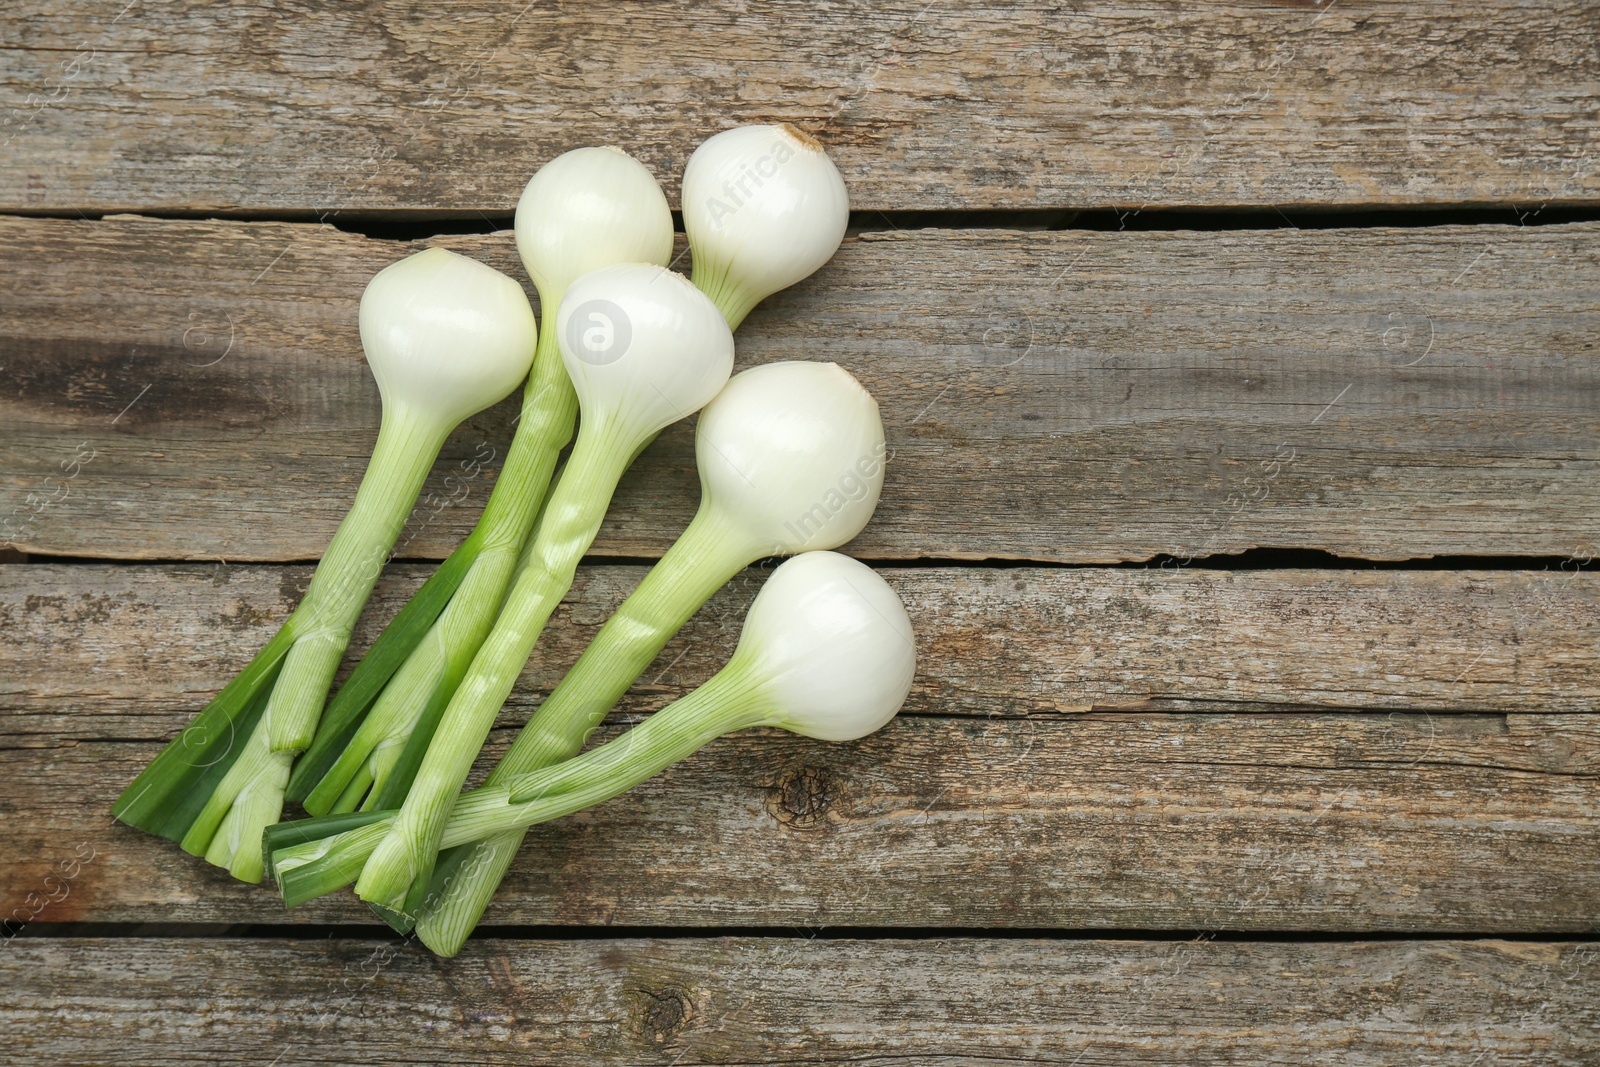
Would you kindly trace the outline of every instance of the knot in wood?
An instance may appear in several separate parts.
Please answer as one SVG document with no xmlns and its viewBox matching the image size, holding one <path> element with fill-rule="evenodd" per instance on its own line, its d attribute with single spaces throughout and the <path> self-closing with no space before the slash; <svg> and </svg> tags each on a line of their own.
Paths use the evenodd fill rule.
<svg viewBox="0 0 1600 1067">
<path fill-rule="evenodd" d="M 819 826 L 823 821 L 834 800 L 837 789 L 832 777 L 827 771 L 812 767 L 801 767 L 785 773 L 771 789 L 767 805 L 769 812 L 780 824 L 799 829 L 810 829 Z"/>
<path fill-rule="evenodd" d="M 637 1026 L 641 1035 L 654 1043 L 664 1043 L 686 1029 L 693 1015 L 693 1007 L 689 996 L 682 990 L 670 986 L 655 990 L 640 988 L 634 991 L 637 1004 Z"/>
</svg>

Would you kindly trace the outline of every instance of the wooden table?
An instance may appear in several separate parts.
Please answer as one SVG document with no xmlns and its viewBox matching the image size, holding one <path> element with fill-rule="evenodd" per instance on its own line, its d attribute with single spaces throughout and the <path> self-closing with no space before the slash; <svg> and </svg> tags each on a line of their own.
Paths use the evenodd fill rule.
<svg viewBox="0 0 1600 1067">
<path fill-rule="evenodd" d="M 61 1063 L 1122 1063 L 1594 1064 L 1600 1056 L 1600 574 L 1600 194 L 1596 7 L 1494 0 L 1387 2 L 748 5 L 727 0 L 594 11 L 526 4 L 160 6 L 116 1 L 0 11 L 5 122 L 0 169 L 0 541 L 0 802 L 8 837 L 0 879 L 5 1060 Z M 880 398 L 893 454 L 879 516 L 852 547 L 903 593 L 920 633 L 921 673 L 902 717 L 857 745 L 757 734 L 728 738 L 624 797 L 535 832 L 475 940 L 448 962 L 392 937 L 348 896 L 296 910 L 108 817 L 110 800 L 286 617 L 352 494 L 379 415 L 355 331 L 355 302 L 370 273 L 420 245 L 444 244 L 519 275 L 508 215 L 527 176 L 562 149 L 616 142 L 652 166 L 674 199 L 684 158 L 710 132 L 760 121 L 794 121 L 828 143 L 860 211 L 834 263 L 756 311 L 738 339 L 741 366 L 782 358 L 836 359 Z M 497 751 L 693 510 L 691 432 L 679 426 L 644 454 L 494 734 Z M 451 441 L 355 642 L 364 644 L 476 518 L 509 437 L 510 404 L 468 421 Z M 759 569 L 705 608 L 625 700 L 608 732 L 694 687 L 727 656 Z"/>
</svg>

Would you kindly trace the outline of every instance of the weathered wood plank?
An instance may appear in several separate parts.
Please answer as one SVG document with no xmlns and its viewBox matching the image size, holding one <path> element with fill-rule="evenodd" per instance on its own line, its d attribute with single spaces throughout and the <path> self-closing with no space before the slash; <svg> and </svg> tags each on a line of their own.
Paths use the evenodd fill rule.
<svg viewBox="0 0 1600 1067">
<path fill-rule="evenodd" d="M 536 830 L 488 921 L 506 923 L 914 925 L 1281 930 L 1587 931 L 1600 911 L 1600 719 L 1549 710 L 1594 708 L 1595 635 L 1519 614 L 1536 606 L 1574 627 L 1594 627 L 1592 576 L 1433 572 L 1187 572 L 947 569 L 888 571 L 920 627 L 922 673 L 907 715 L 863 743 L 835 746 L 772 733 L 725 738 L 662 777 L 585 815 Z M 18 567 L 4 570 L 7 710 L 0 713 L 0 808 L 17 859 L 0 872 L 0 904 L 23 909 L 61 861 L 90 855 L 68 893 L 36 916 L 40 921 L 371 921 L 349 897 L 285 914 L 270 896 L 109 819 L 111 799 L 263 639 L 304 581 L 306 568 Z M 664 655 L 624 713 L 642 712 L 703 679 L 729 651 L 753 581 L 720 597 Z M 639 573 L 638 568 L 588 571 L 556 621 L 505 724 L 518 720 Z M 414 570 L 383 587 L 389 606 L 417 579 Z M 1192 713 L 1219 704 L 1260 714 Z M 1048 714 L 1100 704 L 1090 714 Z"/>
<path fill-rule="evenodd" d="M 1314 547 L 1368 558 L 1409 558 L 1445 553 L 1593 556 L 1600 487 L 1600 360 L 1590 340 L 1600 328 L 1600 224 L 1562 226 L 1167 233 L 906 232 L 854 239 L 820 275 L 756 313 L 740 336 L 742 365 L 783 358 L 836 359 L 880 398 L 893 453 L 882 508 L 853 550 L 873 558 L 992 557 L 1089 562 L 1232 552 L 1255 546 Z M 377 395 L 358 353 L 354 305 L 369 274 L 411 248 L 308 225 L 118 220 L 99 222 L 0 219 L 0 236 L 31 269 L 14 274 L 0 297 L 0 354 L 13 385 L 0 400 L 0 537 L 34 552 L 140 558 L 316 558 L 353 494 L 377 421 Z M 509 436 L 510 404 L 473 419 L 456 436 L 402 544 L 407 556 L 441 556 L 471 527 Z M 696 498 L 690 430 L 678 426 L 648 451 L 621 488 L 597 552 L 656 554 L 689 518 Z M 508 234 L 444 240 L 520 275 Z"/>
<path fill-rule="evenodd" d="M 141 1063 L 315 1063 L 648 1064 L 935 1063 L 975 1067 L 1003 1063 L 1349 1065 L 1590 1064 L 1600 1017 L 1600 955 L 1593 944 L 1485 941 L 1273 943 L 999 940 L 885 941 L 729 938 L 725 939 L 474 942 L 453 960 L 439 961 L 417 947 L 384 941 L 18 940 L 0 951 L 8 1002 L 0 1011 L 14 1053 L 37 1062 L 97 1062 L 110 1048 L 138 1048 Z"/>
<path fill-rule="evenodd" d="M 643 157 L 674 190 L 685 157 L 708 134 L 740 122 L 795 121 L 828 141 L 859 205 L 868 209 L 1595 201 L 1600 185 L 1593 159 L 1599 76 L 1592 5 L 1506 2 L 1182 4 L 1176 2 L 930 7 L 917 0 L 751 9 L 732 0 L 632 6 L 623 19 L 608 11 L 460 2 L 418 13 L 379 5 L 128 6 L 114 1 L 67 8 L 11 5 L 0 19 L 6 112 L 0 205 L 9 209 L 228 209 L 509 211 L 528 176 L 553 154 L 576 145 L 620 143 Z"/>
<path fill-rule="evenodd" d="M 896 568 L 884 572 L 903 597 L 919 631 L 919 675 L 906 710 L 914 714 L 1002 717 L 1089 711 L 1343 710 L 1462 712 L 1590 712 L 1600 708 L 1600 576 L 1591 572 L 1308 571 Z M 32 564 L 0 566 L 0 703 L 9 707 L 6 733 L 13 745 L 107 739 L 164 740 L 244 666 L 299 601 L 312 568 L 220 565 L 129 566 Z M 627 700 L 625 715 L 645 714 L 699 684 L 725 662 L 762 576 L 752 569 L 715 597 L 665 649 Z M 644 572 L 641 567 L 585 567 L 524 671 L 501 725 L 521 724 Z M 381 581 L 351 647 L 362 650 L 432 568 L 400 564 Z"/>
<path fill-rule="evenodd" d="M 534 831 L 484 921 L 521 924 L 912 926 L 1135 929 L 1495 932 L 1588 932 L 1600 913 L 1600 726 L 1591 716 L 1307 714 L 1228 715 L 1092 713 L 1075 719 L 983 720 L 904 716 L 870 740 L 836 746 L 769 732 L 725 738 L 624 797 Z M 110 822 L 109 804 L 159 747 L 155 743 L 85 741 L 69 746 L 0 750 L 0 813 L 9 828 L 13 858 L 0 873 L 0 901 L 13 921 L 377 922 L 347 893 L 286 913 L 270 888 L 244 885 L 165 842 Z M 76 857 L 88 859 L 64 896 L 49 897 L 51 872 Z"/>
</svg>

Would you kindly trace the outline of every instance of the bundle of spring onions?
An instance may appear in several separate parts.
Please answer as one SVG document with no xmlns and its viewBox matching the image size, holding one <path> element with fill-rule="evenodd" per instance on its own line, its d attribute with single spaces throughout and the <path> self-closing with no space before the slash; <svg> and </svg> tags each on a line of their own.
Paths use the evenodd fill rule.
<svg viewBox="0 0 1600 1067">
<path fill-rule="evenodd" d="M 301 604 L 271 643 L 126 790 L 114 813 L 254 882 L 269 868 L 290 905 L 349 885 L 389 922 L 449 956 L 469 937 L 529 827 L 612 798 L 724 733 L 764 724 L 835 741 L 860 737 L 889 721 L 907 694 L 915 662 L 910 624 L 896 596 L 872 570 L 833 552 L 866 526 L 881 492 L 886 451 L 876 403 L 837 365 L 786 360 L 732 375 L 733 331 L 761 300 L 817 271 L 842 242 L 849 209 L 842 180 L 819 144 L 789 126 L 746 126 L 714 136 L 693 153 L 682 179 L 684 218 L 694 261 L 692 279 L 670 272 L 672 221 L 660 189 L 643 165 L 615 148 L 576 149 L 549 163 L 529 182 L 516 212 L 516 244 L 542 301 L 542 332 L 518 284 L 483 265 L 434 249 L 380 271 L 362 299 L 361 334 L 385 407 L 369 472 Z M 493 721 L 598 531 L 620 477 L 661 429 L 702 409 L 695 440 L 702 495 L 696 518 L 604 626 L 480 790 L 460 791 Z M 324 711 L 322 705 L 354 624 L 442 442 L 456 422 L 506 395 L 525 376 L 524 398 L 509 456 L 478 526 L 392 620 Z M 705 685 L 610 743 L 578 754 L 606 713 L 700 605 L 747 564 L 789 554 L 755 600 L 733 659 Z M 285 796 L 313 817 L 280 823 Z M 560 451 L 571 441 L 570 456 L 552 481 Z"/>
</svg>

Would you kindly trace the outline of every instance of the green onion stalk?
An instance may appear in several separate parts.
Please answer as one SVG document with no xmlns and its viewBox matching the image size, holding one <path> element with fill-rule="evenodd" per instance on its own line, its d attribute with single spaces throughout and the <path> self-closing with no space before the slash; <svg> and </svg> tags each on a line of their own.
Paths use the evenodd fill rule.
<svg viewBox="0 0 1600 1067">
<path fill-rule="evenodd" d="M 570 586 L 578 563 L 596 536 L 620 476 L 659 430 L 703 407 L 726 385 L 733 364 L 732 332 L 718 308 L 684 277 L 652 264 L 624 264 L 592 271 L 572 283 L 558 308 L 556 328 L 562 355 L 583 413 L 572 453 L 552 492 L 498 617 L 447 705 L 391 828 L 362 870 L 355 890 L 367 902 L 406 914 L 414 913 L 413 895 L 426 891 L 450 809 L 492 724 L 550 616 Z"/>
<path fill-rule="evenodd" d="M 397 806 L 404 799 L 441 714 L 489 631 L 516 570 L 560 452 L 572 439 L 578 404 L 560 355 L 554 321 L 560 301 L 573 281 L 596 268 L 622 262 L 667 263 L 674 239 L 671 215 L 658 183 L 643 165 L 617 148 L 584 148 L 565 153 L 541 168 L 524 189 L 514 227 L 519 252 L 540 296 L 545 322 L 506 462 L 474 533 L 440 571 L 459 571 L 449 589 L 421 588 L 417 598 L 430 602 L 420 611 L 410 603 L 386 630 L 332 700 L 313 743 L 294 768 L 286 795 L 316 815 Z"/>
<path fill-rule="evenodd" d="M 381 270 L 363 292 L 359 316 L 363 349 L 382 396 L 383 412 L 376 444 L 351 509 L 341 522 L 298 607 L 256 657 L 126 789 L 112 808 L 119 820 L 167 838 L 245 881 L 260 881 L 262 869 L 259 845 L 264 827 L 278 821 L 293 761 L 312 741 L 326 696 L 355 624 L 449 432 L 464 419 L 507 396 L 527 375 L 537 342 L 537 323 L 518 283 L 481 263 L 441 249 L 428 249 Z"/>
<path fill-rule="evenodd" d="M 462 794 L 439 834 L 443 847 L 457 848 L 490 838 L 519 835 L 530 826 L 576 812 L 617 796 L 726 733 L 758 726 L 775 727 L 822 740 L 851 741 L 880 729 L 896 714 L 908 694 L 915 671 L 914 635 L 905 608 L 888 584 L 870 568 L 837 553 L 816 550 L 793 557 L 775 570 L 751 605 L 737 648 L 726 666 L 703 685 L 616 739 L 560 764 L 505 779 Z M 347 885 L 364 858 L 381 846 L 399 815 L 392 812 L 366 812 L 348 816 L 273 827 L 265 840 L 275 881 L 291 906 Z M 421 900 L 427 914 L 438 914 L 441 902 Z"/>
</svg>

